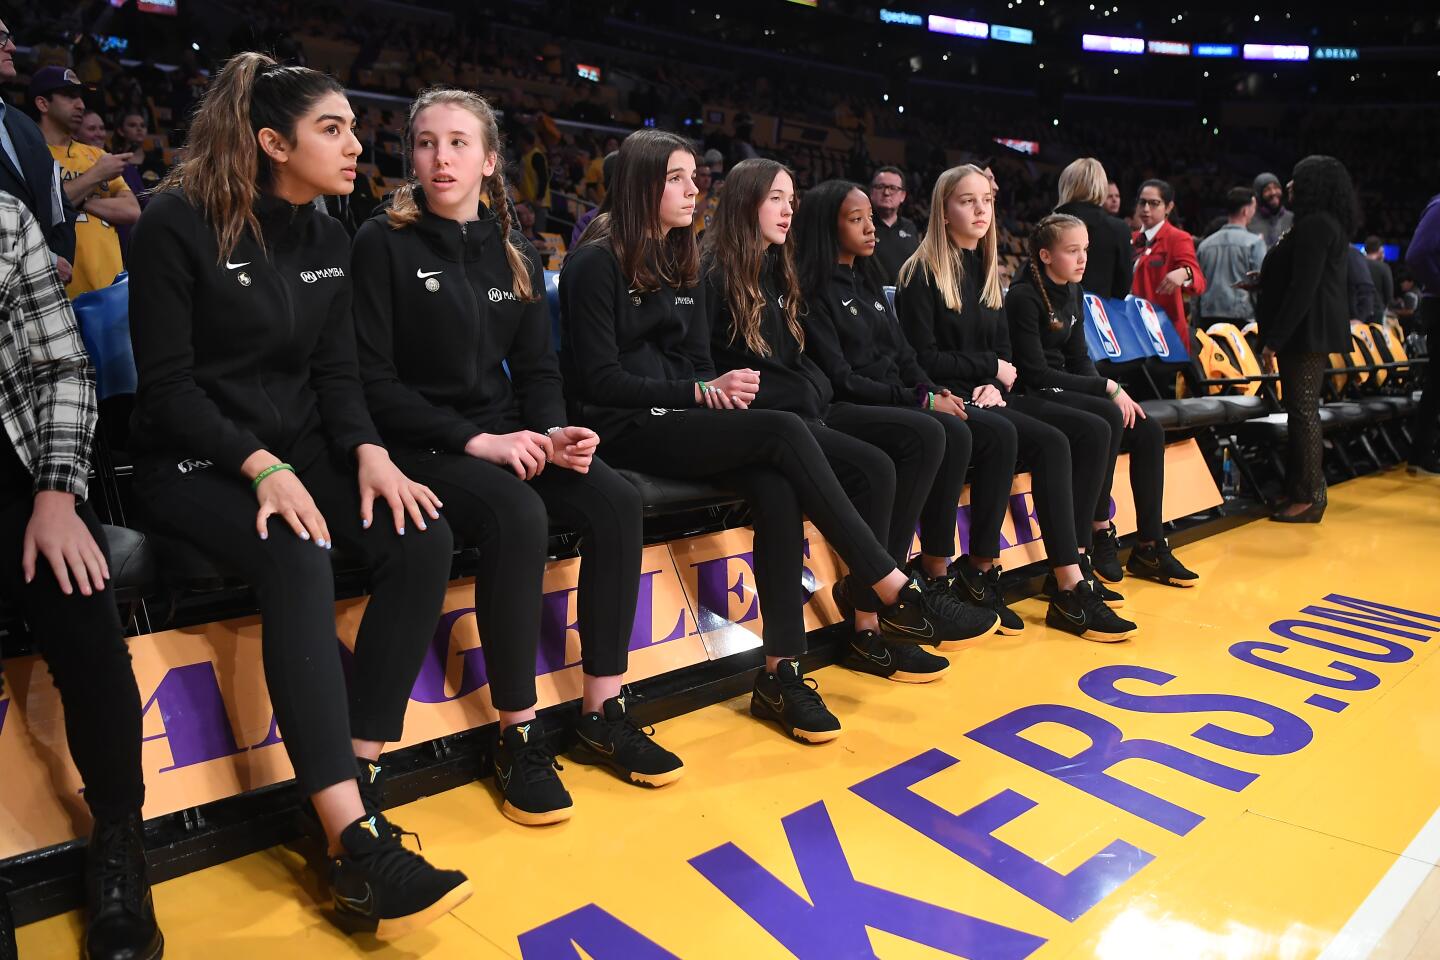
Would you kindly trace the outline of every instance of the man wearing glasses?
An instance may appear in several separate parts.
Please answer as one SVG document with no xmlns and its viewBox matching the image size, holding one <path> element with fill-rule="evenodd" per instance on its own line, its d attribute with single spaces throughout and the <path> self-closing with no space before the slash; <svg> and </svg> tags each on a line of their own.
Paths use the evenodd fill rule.
<svg viewBox="0 0 1440 960">
<path fill-rule="evenodd" d="M 920 238 L 918 229 L 913 221 L 898 214 L 906 198 L 903 170 L 893 166 L 885 166 L 876 170 L 872 177 L 869 194 L 874 214 L 877 239 L 875 258 L 885 276 L 887 284 L 895 285 L 901 266 L 918 248 Z"/>
<path fill-rule="evenodd" d="M 26 114 L 0 100 L 0 191 L 20 199 L 39 223 L 54 259 L 54 263 L 63 283 L 70 280 L 75 244 L 74 217 L 61 187 L 56 163 L 38 126 Z M 0 20 L 0 84 L 13 82 L 17 73 L 14 58 L 16 51 L 15 39 L 4 22 Z"/>
</svg>

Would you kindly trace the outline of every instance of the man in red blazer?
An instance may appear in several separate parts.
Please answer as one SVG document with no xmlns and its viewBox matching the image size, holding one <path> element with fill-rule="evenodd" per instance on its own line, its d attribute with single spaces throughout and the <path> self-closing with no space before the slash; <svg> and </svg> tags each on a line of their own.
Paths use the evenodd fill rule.
<svg viewBox="0 0 1440 960">
<path fill-rule="evenodd" d="M 1190 342 L 1182 294 L 1187 291 L 1199 294 L 1205 290 L 1205 279 L 1200 269 L 1192 237 L 1187 232 L 1169 224 L 1168 217 L 1173 209 L 1173 190 L 1167 182 L 1153 179 L 1143 182 L 1138 198 L 1137 211 L 1142 228 L 1133 235 L 1134 271 L 1131 292 L 1137 297 L 1147 299 L 1166 312 L 1185 344 Z"/>
</svg>

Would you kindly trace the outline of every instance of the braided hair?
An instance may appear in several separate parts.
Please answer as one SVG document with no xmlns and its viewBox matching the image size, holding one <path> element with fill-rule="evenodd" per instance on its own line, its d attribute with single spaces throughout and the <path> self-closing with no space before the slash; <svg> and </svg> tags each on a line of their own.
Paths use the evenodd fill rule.
<svg viewBox="0 0 1440 960">
<path fill-rule="evenodd" d="M 1052 249 L 1065 231 L 1077 226 L 1084 227 L 1083 221 L 1069 214 L 1050 214 L 1039 221 L 1028 240 L 1029 268 L 1042 298 L 1049 318 L 1049 329 L 1057 331 L 1064 329 L 1066 325 L 1058 316 L 1050 300 L 1045 282 L 1045 273 L 1040 256 L 1040 250 Z"/>
<path fill-rule="evenodd" d="M 511 238 L 513 223 L 508 186 L 503 170 L 503 146 L 495 112 L 486 100 L 473 92 L 448 87 L 431 87 L 421 92 L 410 106 L 404 145 L 406 167 L 412 171 L 411 177 L 392 193 L 387 216 L 390 226 L 398 230 L 418 222 L 422 215 L 414 192 L 418 185 L 413 177 L 413 157 L 416 119 L 423 110 L 436 105 L 452 105 L 467 110 L 479 120 L 485 148 L 497 157 L 494 171 L 482 181 L 482 195 L 497 218 L 507 261 L 512 277 L 512 292 L 519 300 L 530 302 L 537 301 L 543 292 L 533 289 L 529 261 Z"/>
</svg>

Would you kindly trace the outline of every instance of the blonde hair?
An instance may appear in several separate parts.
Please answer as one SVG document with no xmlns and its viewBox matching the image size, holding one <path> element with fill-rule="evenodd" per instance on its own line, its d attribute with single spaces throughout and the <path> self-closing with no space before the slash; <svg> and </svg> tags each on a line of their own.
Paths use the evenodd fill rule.
<svg viewBox="0 0 1440 960">
<path fill-rule="evenodd" d="M 1074 228 L 1087 229 L 1083 221 L 1073 215 L 1052 213 L 1043 218 L 1035 227 L 1027 244 L 1030 256 L 1030 269 L 1047 311 L 1050 330 L 1064 329 L 1065 323 L 1060 320 L 1051 303 L 1045 284 L 1045 280 L 1040 251 L 1053 249 L 1065 231 Z"/>
<path fill-rule="evenodd" d="M 1101 207 L 1104 203 L 1108 189 L 1108 178 L 1102 164 L 1096 158 L 1084 157 L 1075 160 L 1065 167 L 1059 177 L 1058 188 L 1059 197 L 1057 207 L 1073 202 L 1088 203 Z"/>
<path fill-rule="evenodd" d="M 964 266 L 958 249 L 950 239 L 945 222 L 945 203 L 964 178 L 974 175 L 989 181 L 981 168 L 972 164 L 965 164 L 948 169 L 939 176 L 932 192 L 927 232 L 916 251 L 901 268 L 897 282 L 903 287 L 920 271 L 926 271 L 934 282 L 947 308 L 961 313 L 963 302 L 962 289 Z M 998 236 L 997 219 L 992 210 L 991 223 L 977 246 L 985 273 L 981 286 L 980 301 L 989 307 L 997 310 L 1003 303 L 998 267 Z"/>
<path fill-rule="evenodd" d="M 480 122 L 482 146 L 496 157 L 495 171 L 482 182 L 482 192 L 497 217 L 506 257 L 512 276 L 512 293 L 525 302 L 539 299 L 539 292 L 533 289 L 529 261 L 511 238 L 512 225 L 507 186 L 503 171 L 503 147 L 494 110 L 486 100 L 473 92 L 447 87 L 432 87 L 421 92 L 410 106 L 404 143 L 406 166 L 412 176 L 393 192 L 386 215 L 390 226 L 398 231 L 419 221 L 422 215 L 415 193 L 417 186 L 413 171 L 413 158 L 416 119 L 424 110 L 437 105 L 457 106 L 471 113 Z"/>
</svg>

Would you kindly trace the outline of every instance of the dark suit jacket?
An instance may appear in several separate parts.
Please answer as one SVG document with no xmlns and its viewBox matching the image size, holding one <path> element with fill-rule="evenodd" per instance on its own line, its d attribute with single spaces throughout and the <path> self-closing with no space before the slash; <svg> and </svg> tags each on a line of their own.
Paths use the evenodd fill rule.
<svg viewBox="0 0 1440 960">
<path fill-rule="evenodd" d="M 1272 248 L 1263 261 L 1257 309 L 1260 342 L 1280 354 L 1350 352 L 1350 341 L 1347 254 L 1348 245 L 1339 222 L 1327 213 L 1314 213 L 1296 218 L 1289 232 Z"/>
<path fill-rule="evenodd" d="M 1081 285 L 1084 290 L 1103 298 L 1123 299 L 1130 291 L 1132 280 L 1131 234 L 1127 225 L 1098 206 L 1090 203 L 1074 202 L 1056 208 L 1056 212 L 1075 216 L 1086 224 L 1089 234 L 1088 263 Z"/>
<path fill-rule="evenodd" d="M 30 118 L 12 105 L 6 105 L 4 122 L 21 163 L 21 169 L 17 171 L 4 151 L 0 148 L 0 191 L 11 194 L 24 203 L 41 226 L 52 252 L 73 262 L 75 250 L 75 211 L 64 199 L 64 218 L 58 223 L 52 222 L 53 208 L 51 197 L 56 187 L 54 179 L 55 162 L 39 128 Z"/>
</svg>

